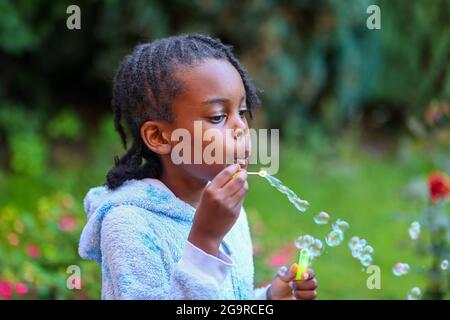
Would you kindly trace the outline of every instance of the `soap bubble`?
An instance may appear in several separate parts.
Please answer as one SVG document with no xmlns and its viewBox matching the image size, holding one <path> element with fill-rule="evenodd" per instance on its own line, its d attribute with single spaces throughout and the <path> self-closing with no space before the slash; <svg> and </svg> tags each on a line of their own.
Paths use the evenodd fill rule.
<svg viewBox="0 0 450 320">
<path fill-rule="evenodd" d="M 361 239 L 357 236 L 353 236 L 350 240 L 348 244 L 349 248 L 351 249 L 352 255 L 355 258 L 359 259 L 361 255 L 361 251 L 365 244 L 365 240 L 363 239 Z"/>
<path fill-rule="evenodd" d="M 366 240 L 362 239 L 357 236 L 353 236 L 348 243 L 348 247 L 350 248 L 353 257 L 359 260 L 362 265 L 366 267 L 372 264 L 373 260 L 373 256 L 374 250 L 372 246 L 368 245 Z"/>
<path fill-rule="evenodd" d="M 353 236 L 350 240 L 348 244 L 349 248 L 353 251 L 358 250 L 360 250 L 367 245 L 367 241 L 364 239 L 362 239 L 357 236 Z"/>
<path fill-rule="evenodd" d="M 405 275 L 409 272 L 410 268 L 409 264 L 405 263 L 404 263 L 398 262 L 400 263 L 396 263 L 393 268 L 392 271 L 395 276 L 401 276 Z"/>
<path fill-rule="evenodd" d="M 297 238 L 295 242 L 295 246 L 299 249 L 303 249 L 305 248 L 309 250 L 310 251 L 310 255 L 312 259 L 317 257 L 320 256 L 323 251 L 324 247 L 324 246 L 321 240 L 309 235 L 302 235 Z"/>
<path fill-rule="evenodd" d="M 409 236 L 414 240 L 418 239 L 419 236 L 421 231 L 421 227 L 419 222 L 415 221 L 416 222 L 413 222 L 408 230 Z"/>
<path fill-rule="evenodd" d="M 360 259 L 361 256 L 360 251 L 361 250 L 353 250 L 352 253 L 352 257 L 357 258 L 355 259 Z"/>
<path fill-rule="evenodd" d="M 266 174 L 263 177 L 274 187 L 280 191 L 283 192 L 281 189 L 283 185 L 280 180 L 270 175 Z"/>
<path fill-rule="evenodd" d="M 410 300 L 419 300 L 421 298 L 422 294 L 420 288 L 416 287 L 414 287 L 408 292 L 407 299 Z"/>
<path fill-rule="evenodd" d="M 372 255 L 374 251 L 373 247 L 369 245 L 365 245 L 367 246 L 362 247 L 360 251 L 360 254 L 361 256 L 366 255 Z"/>
<path fill-rule="evenodd" d="M 335 230 L 339 230 L 343 232 L 344 232 L 349 229 L 350 225 L 345 221 L 340 219 L 336 219 L 338 220 L 336 221 L 332 224 L 332 228 Z"/>
<path fill-rule="evenodd" d="M 323 253 L 324 246 L 321 240 L 319 239 L 315 239 L 314 243 L 309 248 L 311 258 L 313 259 L 321 255 L 322 251 Z"/>
<path fill-rule="evenodd" d="M 343 240 L 344 236 L 343 232 L 339 229 L 334 229 L 328 234 L 326 238 L 326 242 L 330 247 L 334 247 L 339 245 Z"/>
<path fill-rule="evenodd" d="M 302 212 L 306 211 L 309 205 L 309 202 L 305 200 L 300 199 L 298 196 L 293 196 L 295 197 L 290 197 L 288 198 L 289 200 L 297 209 L 298 210 Z"/>
<path fill-rule="evenodd" d="M 283 184 L 280 180 L 273 176 L 269 175 L 266 171 L 262 170 L 257 173 L 262 177 L 266 179 L 270 184 L 272 186 L 282 193 L 286 195 L 287 196 L 289 201 L 296 207 L 296 209 L 302 212 L 306 211 L 307 207 L 309 206 L 309 202 L 298 197 L 298 195 L 293 191 Z"/>
<path fill-rule="evenodd" d="M 316 224 L 327 224 L 329 220 L 330 216 L 326 212 L 322 211 L 323 212 L 319 212 L 313 219 Z"/>
<path fill-rule="evenodd" d="M 360 239 L 358 236 L 354 236 L 349 240 L 348 245 L 348 246 L 352 251 L 356 249 L 357 249 L 358 245 L 359 245 Z"/>
<path fill-rule="evenodd" d="M 362 255 L 359 260 L 360 260 L 360 263 L 365 267 L 367 267 L 371 265 L 373 261 L 373 259 L 371 255 L 369 254 L 364 254 L 366 255 Z"/>
<path fill-rule="evenodd" d="M 296 239 L 295 244 L 296 248 L 300 249 L 307 248 L 308 248 L 314 244 L 315 240 L 315 238 L 309 235 L 304 235 L 300 236 Z"/>
<path fill-rule="evenodd" d="M 440 266 L 442 270 L 447 270 L 448 268 L 448 260 L 444 260 L 442 261 Z"/>
</svg>

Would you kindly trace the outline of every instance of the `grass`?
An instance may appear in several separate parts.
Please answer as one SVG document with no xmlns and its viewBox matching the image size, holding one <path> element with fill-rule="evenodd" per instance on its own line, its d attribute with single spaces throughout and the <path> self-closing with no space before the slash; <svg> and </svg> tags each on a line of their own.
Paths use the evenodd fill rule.
<svg viewBox="0 0 450 320">
<path fill-rule="evenodd" d="M 339 218 L 346 220 L 351 225 L 341 246 L 326 249 L 322 256 L 315 260 L 313 266 L 319 282 L 319 299 L 405 299 L 408 291 L 415 286 L 425 289 L 426 279 L 425 271 L 429 264 L 427 256 L 417 256 L 414 243 L 409 239 L 407 230 L 411 222 L 419 217 L 420 211 L 416 204 L 407 201 L 401 197 L 402 191 L 411 179 L 420 175 L 424 176 L 428 171 L 426 159 L 418 155 L 405 159 L 395 156 L 376 156 L 355 147 L 346 140 L 332 147 L 332 152 L 317 152 L 307 148 L 303 149 L 288 147 L 281 148 L 281 164 L 277 177 L 311 204 L 310 208 L 304 213 L 297 211 L 282 194 L 275 190 L 264 180 L 256 175 L 250 178 L 250 191 L 245 203 L 255 243 L 262 248 L 262 252 L 255 257 L 255 284 L 262 284 L 269 281 L 277 271 L 267 265 L 267 258 L 287 243 L 292 246 L 298 235 L 309 234 L 323 239 L 331 228 L 330 223 Z M 358 261 L 352 257 L 347 245 L 348 239 L 354 235 L 365 238 L 375 248 L 374 263 L 381 269 L 381 290 L 369 290 L 366 285 L 368 275 Z M 395 277 L 391 271 L 394 264 L 401 261 L 411 264 L 411 272 L 402 277 Z M 326 211 L 331 217 L 329 225 L 315 225 L 312 217 L 320 211 Z M 296 253 L 291 262 L 295 262 L 297 258 Z M 427 237 L 423 233 L 421 242 Z"/>
</svg>

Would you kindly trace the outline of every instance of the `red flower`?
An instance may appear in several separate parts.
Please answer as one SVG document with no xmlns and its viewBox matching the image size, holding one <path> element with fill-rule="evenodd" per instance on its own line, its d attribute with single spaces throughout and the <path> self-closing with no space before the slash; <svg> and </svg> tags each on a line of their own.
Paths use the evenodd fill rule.
<svg viewBox="0 0 450 320">
<path fill-rule="evenodd" d="M 34 258 L 38 258 L 40 255 L 40 250 L 38 246 L 34 245 L 28 245 L 27 248 L 27 252 L 30 257 Z"/>
<path fill-rule="evenodd" d="M 0 281 L 0 298 L 5 299 L 11 299 L 12 295 L 13 284 L 11 282 L 5 281 Z"/>
<path fill-rule="evenodd" d="M 436 172 L 438 173 L 433 173 L 428 179 L 428 184 L 429 192 L 432 202 L 435 202 L 441 199 L 447 199 L 450 195 L 450 181 L 447 175 L 444 173 Z"/>
<path fill-rule="evenodd" d="M 23 283 L 21 282 L 16 284 L 16 291 L 18 295 L 23 296 L 27 294 L 28 292 L 28 287 Z"/>
</svg>

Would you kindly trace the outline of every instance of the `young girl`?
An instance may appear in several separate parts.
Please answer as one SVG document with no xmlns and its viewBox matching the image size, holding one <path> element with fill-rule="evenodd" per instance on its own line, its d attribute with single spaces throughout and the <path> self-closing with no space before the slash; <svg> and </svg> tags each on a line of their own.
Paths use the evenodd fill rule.
<svg viewBox="0 0 450 320">
<path fill-rule="evenodd" d="M 79 250 L 81 257 L 97 261 L 102 266 L 102 299 L 315 299 L 317 283 L 310 268 L 298 282 L 294 280 L 297 265 L 282 269 L 267 287 L 254 289 L 254 273 L 251 240 L 246 215 L 241 206 L 248 189 L 246 167 L 248 163 L 248 150 L 231 165 L 220 163 L 207 164 L 173 163 L 171 155 L 175 143 L 171 137 L 174 130 L 183 128 L 194 136 L 194 121 L 200 121 L 203 130 L 216 129 L 222 134 L 225 142 L 223 152 L 234 150 L 243 143 L 236 132 L 249 130 L 245 114 L 252 115 L 252 110 L 260 104 L 256 88 L 228 46 L 223 45 L 220 40 L 198 34 L 171 37 L 140 45 L 122 61 L 115 77 L 112 102 L 115 118 L 115 126 L 126 149 L 127 142 L 123 120 L 132 138 L 132 144 L 125 155 L 115 161 L 115 165 L 107 175 L 107 185 L 90 189 L 84 201 L 88 219 L 81 236 Z M 202 138 L 201 147 L 206 146 Z"/>
</svg>

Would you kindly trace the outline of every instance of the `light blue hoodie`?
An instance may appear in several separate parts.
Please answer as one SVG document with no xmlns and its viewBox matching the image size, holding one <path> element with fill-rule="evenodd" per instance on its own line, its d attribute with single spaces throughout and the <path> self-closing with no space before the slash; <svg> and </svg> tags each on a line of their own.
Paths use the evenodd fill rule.
<svg viewBox="0 0 450 320">
<path fill-rule="evenodd" d="M 104 186 L 93 188 L 86 195 L 84 205 L 87 216 L 87 222 L 82 232 L 79 247 L 79 253 L 82 258 L 94 260 L 102 266 L 102 299 L 255 299 L 262 288 L 254 289 L 254 271 L 251 239 L 246 215 L 243 209 L 234 226 L 224 238 L 221 246 L 233 264 L 219 263 L 207 273 L 201 270 L 202 255 L 198 255 L 194 261 L 186 261 L 182 259 L 195 212 L 194 208 L 177 197 L 167 189 L 155 187 L 145 180 L 129 180 L 120 187 L 112 191 Z"/>
</svg>

